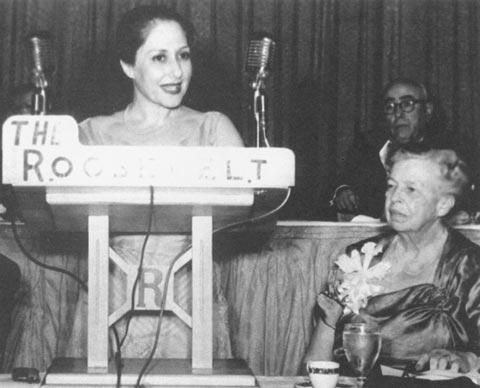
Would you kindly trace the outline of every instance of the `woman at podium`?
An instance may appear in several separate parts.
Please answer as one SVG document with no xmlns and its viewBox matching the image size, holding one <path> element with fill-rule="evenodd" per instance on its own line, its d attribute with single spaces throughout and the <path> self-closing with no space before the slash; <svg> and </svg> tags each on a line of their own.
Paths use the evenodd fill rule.
<svg viewBox="0 0 480 388">
<path fill-rule="evenodd" d="M 131 10 L 124 15 L 118 25 L 116 46 L 121 68 L 126 76 L 131 80 L 133 88 L 133 99 L 124 109 L 111 115 L 88 118 L 80 124 L 80 140 L 83 144 L 94 145 L 235 146 L 242 147 L 243 141 L 230 119 L 220 112 L 200 112 L 183 105 L 183 99 L 188 89 L 192 75 L 191 49 L 193 30 L 189 22 L 173 11 L 157 6 L 141 6 Z M 191 349 L 191 330 L 173 314 L 165 316 L 156 357 L 189 358 Z M 141 315 L 132 318 L 122 353 L 126 358 L 146 357 L 150 353 L 157 324 L 157 316 Z M 144 266 L 151 264 L 160 265 L 166 269 L 177 253 L 189 245 L 191 238 L 181 235 L 154 235 L 149 238 L 145 251 Z M 227 320 L 227 304 L 221 292 L 214 265 L 213 348 L 214 358 L 230 358 L 231 354 Z M 120 235 L 111 237 L 110 246 L 129 263 L 138 265 L 140 258 L 145 235 Z M 174 279 L 175 294 L 180 298 L 175 301 L 187 310 L 191 307 L 191 270 L 183 268 Z M 120 299 L 130 298 L 115 268 L 110 278 L 111 304 L 121 303 Z M 84 356 L 86 339 L 77 337 L 75 347 Z M 125 316 L 116 324 L 121 336 L 125 330 Z M 84 336 L 85 330 L 74 330 Z M 80 325 L 81 313 L 76 323 Z"/>
<path fill-rule="evenodd" d="M 80 139 L 84 144 L 107 145 L 151 145 L 186 146 L 243 146 L 243 141 L 229 118 L 218 112 L 200 112 L 187 107 L 182 103 L 189 86 L 192 74 L 191 48 L 193 31 L 190 23 L 177 14 L 169 10 L 154 6 L 136 7 L 126 14 L 119 24 L 117 34 L 117 52 L 123 72 L 133 83 L 133 101 L 123 110 L 108 116 L 100 116 L 87 119 L 80 125 Z"/>
</svg>

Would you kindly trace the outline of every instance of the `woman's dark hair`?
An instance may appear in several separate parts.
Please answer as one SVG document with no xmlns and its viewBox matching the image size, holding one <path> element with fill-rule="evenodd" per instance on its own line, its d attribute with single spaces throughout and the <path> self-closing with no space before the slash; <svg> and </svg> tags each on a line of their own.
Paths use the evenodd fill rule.
<svg viewBox="0 0 480 388">
<path fill-rule="evenodd" d="M 135 61 L 136 52 L 144 43 L 150 29 L 150 27 L 154 25 L 156 21 L 173 21 L 178 23 L 185 33 L 188 44 L 192 46 L 194 34 L 194 28 L 189 21 L 175 11 L 161 6 L 139 6 L 128 11 L 124 14 L 119 23 L 117 28 L 116 43 L 117 54 L 119 59 L 128 64 L 133 65 Z"/>
</svg>

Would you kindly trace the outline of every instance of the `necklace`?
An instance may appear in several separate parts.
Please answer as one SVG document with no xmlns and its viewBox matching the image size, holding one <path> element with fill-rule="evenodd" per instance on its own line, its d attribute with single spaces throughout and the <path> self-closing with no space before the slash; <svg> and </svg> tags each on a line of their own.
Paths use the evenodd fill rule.
<svg viewBox="0 0 480 388">
<path fill-rule="evenodd" d="M 127 113 L 131 110 L 131 104 L 129 104 L 124 110 L 122 114 L 122 118 L 123 124 L 129 131 L 129 132 L 144 133 L 148 133 L 162 129 L 167 127 L 167 126 L 168 121 L 166 117 L 162 122 L 163 123 L 156 123 L 148 125 L 145 127 L 133 126 L 128 123 Z"/>
<path fill-rule="evenodd" d="M 162 108 L 165 110 L 150 114 L 145 114 L 143 122 L 147 122 L 147 126 L 143 128 L 140 128 L 140 131 L 148 131 L 153 129 L 157 130 L 166 127 L 171 126 L 172 122 L 176 122 L 180 118 L 185 116 L 185 112 L 183 106 L 174 109 Z M 122 119 L 124 126 L 128 129 L 134 129 L 128 122 L 127 115 L 132 109 L 132 103 L 129 103 L 123 111 L 122 115 Z M 148 123 L 149 116 L 152 116 L 156 122 Z M 154 114 L 154 116 L 151 115 Z"/>
</svg>

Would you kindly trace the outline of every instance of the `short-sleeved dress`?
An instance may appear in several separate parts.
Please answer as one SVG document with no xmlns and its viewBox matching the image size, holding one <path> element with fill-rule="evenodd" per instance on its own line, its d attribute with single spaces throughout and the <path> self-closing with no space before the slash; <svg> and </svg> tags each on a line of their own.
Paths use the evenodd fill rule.
<svg viewBox="0 0 480 388">
<path fill-rule="evenodd" d="M 220 112 L 198 112 L 182 106 L 183 113 L 180 117 L 169 120 L 162 127 L 148 130 L 138 130 L 128 127 L 125 123 L 125 111 L 117 112 L 110 116 L 100 116 L 87 119 L 80 124 L 80 141 L 87 145 L 137 145 L 194 146 L 243 146 L 243 141 L 230 120 Z M 165 313 L 160 338 L 155 357 L 166 358 L 191 358 L 191 329 L 172 313 Z M 214 330 L 213 349 L 215 358 L 228 358 L 232 356 L 229 336 L 227 304 L 220 286 L 220 270 L 214 259 L 213 300 L 213 326 Z M 129 358 L 148 357 L 152 347 L 158 320 L 154 315 L 139 314 L 134 316 L 130 324 L 129 334 L 122 347 L 122 355 Z M 175 256 L 190 244 L 191 238 L 187 235 L 166 235 L 156 234 L 149 237 L 144 258 L 144 266 L 161 263 L 164 268 L 168 266 Z M 139 261 L 145 235 L 116 235 L 111 237 L 110 246 L 127 262 L 136 265 Z M 191 315 L 191 266 L 188 264 L 175 274 L 174 283 L 176 302 Z M 86 297 L 78 310 L 70 348 L 71 356 L 86 356 L 86 317 L 87 302 Z M 110 268 L 110 310 L 131 296 L 126 294 L 125 286 L 118 268 Z M 125 316 L 118 321 L 116 325 L 121 337 L 125 327 Z"/>
</svg>

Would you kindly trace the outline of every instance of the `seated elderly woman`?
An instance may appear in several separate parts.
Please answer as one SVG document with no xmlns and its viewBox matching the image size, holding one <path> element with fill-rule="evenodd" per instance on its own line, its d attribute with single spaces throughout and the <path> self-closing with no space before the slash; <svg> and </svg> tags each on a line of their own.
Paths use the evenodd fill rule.
<svg viewBox="0 0 480 388">
<path fill-rule="evenodd" d="M 345 274 L 339 269 L 333 272 L 340 276 L 330 288 L 338 293 L 323 293 L 316 297 L 320 318 L 316 326 L 304 360 L 319 359 L 331 359 L 333 349 L 340 345 L 339 338 L 344 323 L 355 321 L 364 321 L 377 325 L 382 335 L 382 357 L 416 361 L 417 370 L 428 366 L 432 369 L 451 368 L 455 370 L 466 371 L 477 368 L 477 355 L 480 350 L 480 248 L 457 231 L 448 227 L 444 220 L 452 210 L 456 202 L 469 185 L 467 167 L 452 150 L 400 149 L 394 154 L 389 162 L 385 209 L 386 219 L 393 230 L 349 247 L 348 253 L 355 249 L 359 251 L 366 241 L 372 241 L 376 248 L 369 267 L 383 262 L 384 274 L 374 279 L 378 291 L 370 295 L 358 313 L 342 314 L 344 310 L 340 302 L 338 291 Z"/>
</svg>

